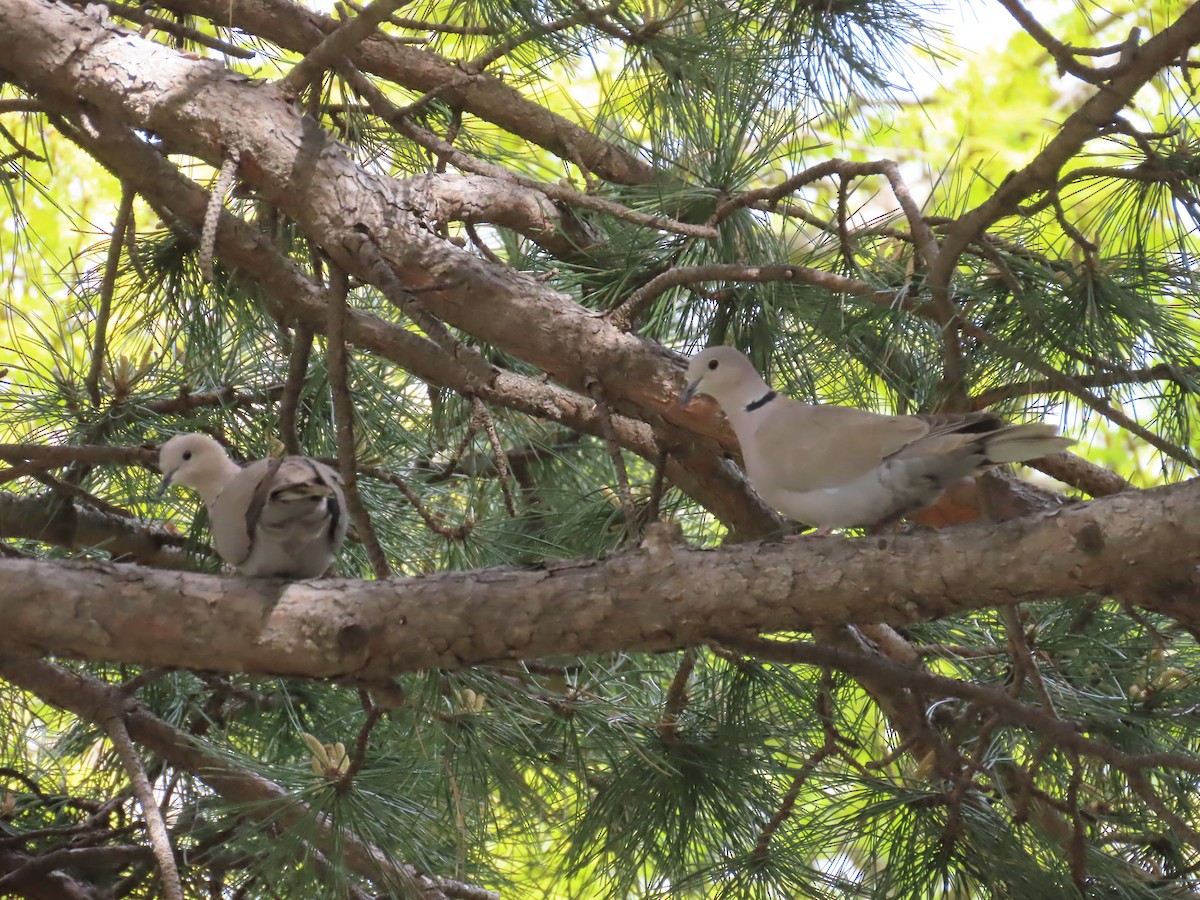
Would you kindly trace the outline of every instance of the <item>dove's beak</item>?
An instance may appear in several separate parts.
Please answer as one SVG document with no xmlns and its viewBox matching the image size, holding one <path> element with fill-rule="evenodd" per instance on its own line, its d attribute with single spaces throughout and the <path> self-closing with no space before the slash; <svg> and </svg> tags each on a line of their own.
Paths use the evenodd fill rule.
<svg viewBox="0 0 1200 900">
<path fill-rule="evenodd" d="M 160 484 L 157 493 L 161 497 L 171 485 L 174 474 L 174 472 L 170 472 L 165 475 Z"/>
<path fill-rule="evenodd" d="M 677 402 L 679 406 L 686 406 L 696 394 L 700 385 L 700 380 L 698 379 L 695 381 L 687 384 L 684 388 L 678 395 Z"/>
</svg>

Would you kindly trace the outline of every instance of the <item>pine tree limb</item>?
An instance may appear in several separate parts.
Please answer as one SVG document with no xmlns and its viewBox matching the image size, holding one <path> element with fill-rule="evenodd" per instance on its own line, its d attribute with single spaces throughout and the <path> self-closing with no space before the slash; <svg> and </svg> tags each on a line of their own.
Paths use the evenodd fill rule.
<svg viewBox="0 0 1200 900">
<path fill-rule="evenodd" d="M 391 569 L 373 526 L 370 515 L 358 492 L 357 465 L 357 453 L 354 429 L 354 407 L 348 384 L 348 353 L 345 334 L 346 305 L 349 286 L 346 274 L 338 265 L 331 264 L 329 268 L 329 288 L 327 298 L 327 364 L 333 401 L 338 453 L 338 468 L 342 477 L 347 508 L 369 559 L 376 578 L 384 579 L 390 576 Z"/>
<path fill-rule="evenodd" d="M 150 844 L 159 869 L 162 892 L 166 900 L 183 900 L 183 891 L 167 827 L 142 761 L 133 743 L 125 724 L 123 698 L 117 695 L 112 698 L 112 704 L 100 717 L 100 724 L 108 734 L 121 759 L 143 812 Z"/>
<path fill-rule="evenodd" d="M 178 573 L 128 566 L 0 559 L 0 616 L 9 642 L 77 658 L 219 671 L 348 678 L 368 684 L 386 681 L 400 672 L 469 666 L 506 659 L 666 650 L 738 635 L 837 628 L 859 621 L 901 625 L 970 610 L 1090 594 L 1120 599 L 1172 616 L 1187 628 L 1200 626 L 1197 548 L 1200 544 L 1199 479 L 1175 486 L 1120 494 L 1076 506 L 1000 522 L 979 522 L 930 533 L 855 539 L 828 536 L 770 545 L 743 544 L 706 552 L 668 544 L 614 555 L 602 561 L 557 561 L 525 569 L 497 569 L 368 582 L 337 579 L 296 582 Z"/>
<path fill-rule="evenodd" d="M 230 762 L 226 756 L 208 753 L 194 737 L 167 724 L 134 703 L 125 709 L 125 721 L 130 737 L 174 767 L 191 773 L 227 800 L 245 805 L 249 816 L 286 828 L 304 821 L 314 834 L 313 843 L 326 854 L 336 852 L 350 869 L 385 886 L 407 885 L 415 887 L 431 900 L 441 897 L 499 900 L 498 895 L 456 880 L 422 874 L 409 865 L 394 863 L 389 855 L 349 832 L 337 829 L 325 816 L 313 818 L 311 810 L 278 784 Z M 68 671 L 52 663 L 8 650 L 0 651 L 0 677 L 88 720 L 99 711 L 124 700 L 117 689 L 85 674 Z"/>
</svg>

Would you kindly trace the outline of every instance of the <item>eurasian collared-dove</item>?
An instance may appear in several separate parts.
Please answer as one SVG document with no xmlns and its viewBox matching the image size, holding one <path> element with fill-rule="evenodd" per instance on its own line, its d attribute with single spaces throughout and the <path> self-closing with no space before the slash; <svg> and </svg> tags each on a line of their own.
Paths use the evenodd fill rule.
<svg viewBox="0 0 1200 900">
<path fill-rule="evenodd" d="M 1053 426 L 1037 423 L 1008 426 L 991 413 L 919 416 L 883 415 L 848 407 L 810 404 L 780 396 L 765 383 L 745 356 L 732 347 L 710 347 L 689 361 L 686 387 L 679 396 L 681 406 L 699 392 L 713 397 L 721 406 L 740 442 L 747 478 L 759 495 L 769 504 L 790 517 L 822 529 L 886 524 L 934 502 L 951 483 L 989 465 L 1025 461 L 1058 452 L 1075 442 L 1057 435 Z"/>
<path fill-rule="evenodd" d="M 348 519 L 340 476 L 328 466 L 304 456 L 273 457 L 256 461 L 243 467 L 232 461 L 218 442 L 204 434 L 185 434 L 172 437 L 160 449 L 159 466 L 164 475 L 163 490 L 173 482 L 196 489 L 208 509 L 215 546 L 222 558 L 245 576 L 308 578 L 319 576 L 329 567 L 346 534 Z"/>
</svg>

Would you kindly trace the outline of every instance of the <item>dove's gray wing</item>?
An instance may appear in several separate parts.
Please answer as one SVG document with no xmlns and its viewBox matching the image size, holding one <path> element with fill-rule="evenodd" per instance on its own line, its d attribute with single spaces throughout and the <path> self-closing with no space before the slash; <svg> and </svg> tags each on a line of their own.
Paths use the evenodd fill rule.
<svg viewBox="0 0 1200 900">
<path fill-rule="evenodd" d="M 950 483 L 991 464 L 1029 460 L 1062 450 L 1073 441 L 1057 436 L 1052 426 L 1039 424 L 1008 426 L 989 413 L 940 416 L 886 416 L 847 407 L 810 405 L 778 396 L 758 409 L 731 417 L 742 445 L 748 478 L 764 500 L 795 519 L 823 527 L 872 525 L 907 514 L 934 501 Z"/>
<path fill-rule="evenodd" d="M 210 512 L 215 545 L 222 557 L 244 575 L 304 578 L 319 576 L 329 567 L 346 534 L 348 518 L 339 476 L 327 466 L 306 456 L 263 459 L 248 465 L 231 481 L 216 500 Z"/>
</svg>

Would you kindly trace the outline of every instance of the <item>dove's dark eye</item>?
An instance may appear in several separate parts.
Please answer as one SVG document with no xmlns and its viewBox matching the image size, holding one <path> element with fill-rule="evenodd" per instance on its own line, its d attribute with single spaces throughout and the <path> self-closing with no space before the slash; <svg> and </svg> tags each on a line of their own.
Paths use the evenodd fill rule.
<svg viewBox="0 0 1200 900">
<path fill-rule="evenodd" d="M 715 370 L 719 364 L 718 360 L 709 360 L 708 367 L 711 370 Z"/>
<path fill-rule="evenodd" d="M 192 456 L 192 451 L 185 451 L 182 455 L 182 460 L 186 461 L 190 460 Z"/>
</svg>

